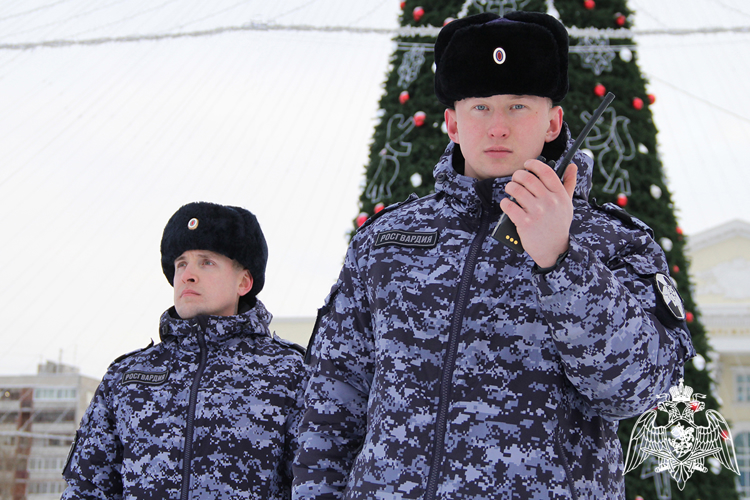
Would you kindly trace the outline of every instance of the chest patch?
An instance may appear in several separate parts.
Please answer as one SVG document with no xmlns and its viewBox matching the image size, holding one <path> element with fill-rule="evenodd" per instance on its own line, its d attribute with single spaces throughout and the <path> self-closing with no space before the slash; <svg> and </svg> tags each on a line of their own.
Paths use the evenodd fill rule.
<svg viewBox="0 0 750 500">
<path fill-rule="evenodd" d="M 397 230 L 392 230 L 376 234 L 376 239 L 374 245 L 375 248 L 392 245 L 406 247 L 429 248 L 433 248 L 437 245 L 438 235 L 438 231 L 428 232 L 412 232 Z"/>
<path fill-rule="evenodd" d="M 165 383 L 169 375 L 169 371 L 150 372 L 142 371 L 129 371 L 124 374 L 122 380 L 123 385 L 133 384 L 160 385 Z"/>
<path fill-rule="evenodd" d="M 680 296 L 669 277 L 662 273 L 658 273 L 655 275 L 656 287 L 660 294 L 662 299 L 667 307 L 675 318 L 681 321 L 685 319 L 686 316 L 683 304 Z"/>
</svg>

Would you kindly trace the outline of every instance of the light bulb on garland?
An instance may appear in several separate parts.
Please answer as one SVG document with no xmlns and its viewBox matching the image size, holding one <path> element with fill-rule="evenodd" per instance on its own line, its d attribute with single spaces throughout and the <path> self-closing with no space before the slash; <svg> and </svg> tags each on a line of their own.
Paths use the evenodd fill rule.
<svg viewBox="0 0 750 500">
<path fill-rule="evenodd" d="M 425 12 L 424 8 L 420 6 L 416 7 L 415 7 L 412 14 L 413 14 L 413 18 L 415 22 L 419 22 L 420 20 L 423 16 Z"/>
<path fill-rule="evenodd" d="M 402 105 L 406 103 L 410 98 L 409 92 L 405 90 L 399 94 L 399 101 Z"/>
<path fill-rule="evenodd" d="M 706 361 L 704 357 L 700 354 L 696 354 L 696 355 L 692 360 L 694 366 L 698 371 L 702 371 L 705 369 L 706 365 Z"/>
<path fill-rule="evenodd" d="M 599 83 L 594 87 L 594 94 L 599 97 L 603 97 L 606 93 L 606 88 L 603 84 Z"/>
<path fill-rule="evenodd" d="M 417 127 L 421 127 L 425 123 L 426 117 L 426 113 L 422 111 L 418 111 L 414 116 L 414 122 Z"/>
<path fill-rule="evenodd" d="M 419 173 L 415 173 L 411 175 L 410 180 L 411 183 L 413 187 L 418 187 L 422 185 L 422 177 Z"/>
</svg>

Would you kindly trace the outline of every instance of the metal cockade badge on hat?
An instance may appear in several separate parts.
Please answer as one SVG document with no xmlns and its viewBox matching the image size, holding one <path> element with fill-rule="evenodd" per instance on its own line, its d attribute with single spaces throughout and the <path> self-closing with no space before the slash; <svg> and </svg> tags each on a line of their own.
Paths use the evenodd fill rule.
<svg viewBox="0 0 750 500">
<path fill-rule="evenodd" d="M 494 50 L 493 55 L 493 59 L 496 64 L 502 64 L 505 62 L 506 58 L 506 54 L 503 48 L 499 47 Z"/>
<path fill-rule="evenodd" d="M 198 227 L 199 223 L 198 219 L 197 218 L 194 218 L 190 219 L 187 225 L 188 229 L 190 230 L 194 230 Z"/>
</svg>

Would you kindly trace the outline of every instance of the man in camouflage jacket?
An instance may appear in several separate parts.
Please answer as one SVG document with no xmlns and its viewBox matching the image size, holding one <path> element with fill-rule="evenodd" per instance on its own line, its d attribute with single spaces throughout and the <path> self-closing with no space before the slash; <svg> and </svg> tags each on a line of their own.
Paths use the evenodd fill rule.
<svg viewBox="0 0 750 500">
<path fill-rule="evenodd" d="M 564 56 L 567 63 L 567 36 L 559 23 L 545 15 L 515 12 L 506 23 L 490 13 L 449 23 L 436 43 L 437 95 L 448 107 L 446 122 L 452 142 L 435 168 L 435 194 L 387 208 L 366 222 L 352 239 L 341 274 L 319 314 L 319 325 L 308 353 L 312 369 L 296 460 L 293 499 L 473 499 L 624 498 L 623 457 L 617 434 L 618 420 L 644 413 L 680 378 L 683 364 L 694 353 L 680 301 L 667 276 L 666 258 L 646 226 L 614 206 L 597 207 L 587 201 L 593 167 L 589 158 L 577 153 L 562 183 L 550 168 L 534 158 L 539 154 L 559 162 L 573 142 L 559 112 L 536 97 L 560 101 L 562 68 L 544 76 L 521 74 L 506 85 L 500 77 L 485 90 L 464 82 L 455 97 L 445 73 L 451 49 L 441 38 L 446 29 L 471 38 L 475 27 L 489 32 L 489 52 L 470 39 L 470 51 L 490 55 L 500 45 L 508 59 L 543 60 L 542 68 L 560 68 L 560 60 L 527 51 L 526 39 L 565 38 Z M 552 114 L 556 129 L 523 164 L 505 172 L 503 160 L 523 145 L 507 146 L 521 123 L 528 123 L 530 112 Z M 555 201 L 564 224 L 564 248 L 545 253 L 540 249 L 558 239 L 559 228 L 536 236 L 534 224 L 547 228 L 546 218 L 531 224 L 510 206 L 509 191 L 530 214 L 536 205 L 523 190 L 536 192 L 539 204 Z M 470 152 L 472 134 L 456 126 L 456 113 L 476 113 L 490 124 L 488 135 L 501 148 L 489 148 L 493 161 L 481 163 L 482 147 Z M 489 236 L 501 214 L 500 205 L 513 218 L 528 253 L 518 254 Z M 502 31 L 520 26 L 519 43 L 502 39 Z M 551 91 L 533 85 L 551 81 Z M 455 59 L 478 65 L 468 55 Z"/>
<path fill-rule="evenodd" d="M 301 348 L 280 339 L 268 331 L 271 315 L 255 296 L 263 285 L 267 251 L 264 237 L 253 214 L 241 208 L 194 202 L 181 208 L 167 224 L 162 242 L 162 264 L 168 280 L 175 286 L 175 305 L 162 315 L 160 323 L 160 343 L 120 358 L 110 365 L 81 423 L 64 475 L 68 485 L 62 499 L 289 499 L 291 484 L 291 462 L 297 448 L 297 430 L 306 380 Z M 214 306 L 226 289 L 211 288 L 216 272 L 224 263 L 233 267 L 224 269 L 232 276 L 238 275 L 244 295 L 234 294 L 230 284 L 228 312 Z"/>
</svg>

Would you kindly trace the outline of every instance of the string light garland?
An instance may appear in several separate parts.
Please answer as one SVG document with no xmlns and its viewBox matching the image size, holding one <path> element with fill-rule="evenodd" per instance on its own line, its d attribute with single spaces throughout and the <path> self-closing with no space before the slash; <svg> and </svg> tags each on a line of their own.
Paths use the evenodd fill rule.
<svg viewBox="0 0 750 500">
<path fill-rule="evenodd" d="M 57 48 L 73 46 L 98 45 L 113 43 L 128 43 L 148 41 L 156 41 L 194 37 L 216 36 L 226 33 L 246 31 L 289 31 L 364 34 L 380 34 L 404 38 L 413 37 L 436 37 L 441 28 L 433 26 L 405 27 L 395 29 L 385 28 L 342 26 L 321 26 L 298 24 L 285 25 L 268 22 L 251 22 L 236 26 L 225 26 L 204 30 L 168 33 L 158 33 L 87 39 L 64 39 L 0 44 L 0 50 L 31 50 L 39 48 Z M 682 29 L 678 28 L 660 29 L 619 29 L 609 28 L 605 29 L 591 28 L 568 28 L 569 35 L 574 38 L 597 37 L 622 39 L 649 36 L 680 36 L 700 34 L 739 33 L 750 33 L 750 26 L 737 26 L 733 27 L 711 27 Z M 632 45 L 623 45 L 618 48 L 636 48 Z M 582 50 L 571 47 L 570 52 L 577 52 Z"/>
</svg>

